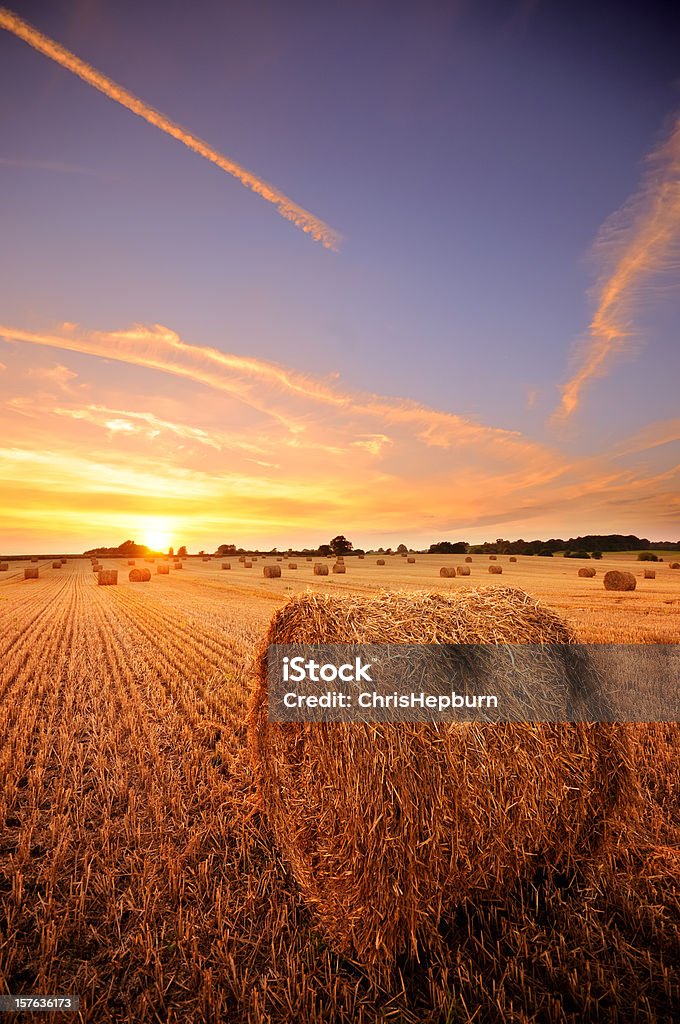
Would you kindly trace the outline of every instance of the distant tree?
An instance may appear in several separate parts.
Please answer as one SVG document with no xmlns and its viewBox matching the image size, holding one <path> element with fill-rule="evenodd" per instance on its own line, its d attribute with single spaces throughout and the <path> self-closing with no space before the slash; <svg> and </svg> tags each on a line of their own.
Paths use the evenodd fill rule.
<svg viewBox="0 0 680 1024">
<path fill-rule="evenodd" d="M 217 556 L 225 556 L 229 554 L 236 554 L 236 546 L 233 544 L 223 544 L 218 547 L 217 552 Z"/>
<path fill-rule="evenodd" d="M 591 554 L 591 558 L 597 560 L 601 560 L 602 558 L 602 552 L 598 550 L 594 550 Z"/>
<path fill-rule="evenodd" d="M 170 557 L 174 557 L 174 549 L 171 545 L 168 550 L 168 556 Z"/>
<path fill-rule="evenodd" d="M 652 552 L 640 552 L 637 557 L 639 561 L 648 561 L 655 562 L 659 561 L 659 556 Z"/>
<path fill-rule="evenodd" d="M 183 545 L 178 549 L 177 556 L 180 557 L 188 557 L 187 552 L 187 547 Z"/>
<path fill-rule="evenodd" d="M 388 547 L 385 551 L 386 554 L 392 554 L 393 549 L 390 547 Z"/>
<path fill-rule="evenodd" d="M 397 549 L 397 553 L 401 554 L 409 552 L 408 551 L 408 547 L 404 544 L 402 543 L 398 545 Z"/>
<path fill-rule="evenodd" d="M 429 553 L 434 554 L 463 554 L 467 552 L 468 546 L 466 542 L 455 542 L 443 541 L 430 545 L 429 549 Z"/>
<path fill-rule="evenodd" d="M 332 553 L 330 544 L 323 544 L 319 546 L 318 551 L 319 556 L 324 557 L 328 557 Z"/>
<path fill-rule="evenodd" d="M 565 551 L 564 556 L 566 558 L 590 559 L 590 554 L 583 550 L 571 551 L 567 550 L 569 551 Z"/>
<path fill-rule="evenodd" d="M 336 556 L 348 554 L 351 552 L 353 545 L 344 535 L 338 535 L 331 540 L 329 546 L 332 553 Z"/>
<path fill-rule="evenodd" d="M 538 555 L 545 557 L 553 557 L 553 551 L 548 549 L 543 549 L 538 552 Z"/>
</svg>

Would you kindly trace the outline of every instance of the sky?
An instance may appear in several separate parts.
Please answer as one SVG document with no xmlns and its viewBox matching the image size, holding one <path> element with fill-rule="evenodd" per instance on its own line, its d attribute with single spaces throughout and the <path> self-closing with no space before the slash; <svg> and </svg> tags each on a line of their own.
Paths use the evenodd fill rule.
<svg viewBox="0 0 680 1024">
<path fill-rule="evenodd" d="M 362 547 L 622 532 L 659 540 L 680 538 L 680 345 L 680 18 L 660 6 L 535 0 L 402 3 L 394 0 L 194 3 L 118 0 L 17 0 L 0 18 L 0 551 L 77 551 L 130 538 L 157 546 L 313 546 L 341 532 Z"/>
</svg>

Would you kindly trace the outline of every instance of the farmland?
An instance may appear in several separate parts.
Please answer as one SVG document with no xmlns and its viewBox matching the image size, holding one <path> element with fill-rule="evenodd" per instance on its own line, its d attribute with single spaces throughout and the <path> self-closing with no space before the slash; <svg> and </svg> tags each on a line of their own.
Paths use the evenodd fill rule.
<svg viewBox="0 0 680 1024">
<path fill-rule="evenodd" d="M 12 560 L 0 577 L 0 914 L 0 976 L 7 992 L 69 992 L 82 997 L 82 1019 L 97 1021 L 526 1021 L 670 1020 L 677 993 L 678 861 L 678 735 L 676 726 L 629 726 L 641 791 L 632 811 L 614 824 L 612 843 L 571 879 L 543 879 L 479 905 L 461 907 L 451 926 L 448 957 L 438 962 L 400 963 L 392 980 L 378 983 L 325 945 L 274 847 L 251 777 L 245 722 L 252 684 L 252 654 L 273 613 L 292 594 L 306 590 L 372 594 L 381 588 L 443 591 L 478 585 L 518 586 L 559 612 L 584 642 L 670 643 L 680 635 L 680 571 L 656 563 L 656 580 L 641 579 L 645 566 L 628 553 L 593 562 L 596 578 L 578 578 L 579 562 L 565 559 L 497 556 L 504 573 L 490 577 L 488 556 L 473 556 L 470 578 L 439 578 L 440 566 L 461 564 L 462 556 L 417 556 L 414 565 L 396 556 L 346 559 L 346 575 L 313 576 L 313 562 L 297 557 L 294 571 L 281 561 L 282 577 L 264 578 L 262 556 L 247 569 L 233 557 L 227 572 L 219 559 L 192 558 L 145 583 L 129 583 L 127 560 L 101 559 L 104 569 L 118 569 L 118 586 L 99 587 L 88 559 L 71 559 L 59 570 L 41 558 L 38 580 L 23 580 L 24 561 Z M 601 577 L 609 567 L 635 572 L 638 589 L 627 593 L 605 592 Z"/>
</svg>

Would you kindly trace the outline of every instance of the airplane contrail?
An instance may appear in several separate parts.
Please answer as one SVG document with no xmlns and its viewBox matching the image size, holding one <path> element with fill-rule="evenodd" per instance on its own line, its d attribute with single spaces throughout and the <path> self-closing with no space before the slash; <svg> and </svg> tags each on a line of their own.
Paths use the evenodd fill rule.
<svg viewBox="0 0 680 1024">
<path fill-rule="evenodd" d="M 8 9 L 0 7 L 0 27 L 5 29 L 112 99 L 237 179 L 245 186 L 277 207 L 279 213 L 326 248 L 337 251 L 341 236 L 326 224 L 275 188 L 160 113 L 53 40 L 43 34 Z"/>
<path fill-rule="evenodd" d="M 651 154 L 652 168 L 637 193 L 612 217 L 605 223 L 595 247 L 595 252 L 604 258 L 606 269 L 596 289 L 597 306 L 590 323 L 577 368 L 561 389 L 561 402 L 553 417 L 553 421 L 565 421 L 580 405 L 583 390 L 592 378 L 603 375 L 612 358 L 624 349 L 627 340 L 633 333 L 631 326 L 632 313 L 640 294 L 641 286 L 653 275 L 668 271 L 680 263 L 680 119 L 678 119 L 671 134 L 663 146 Z"/>
</svg>

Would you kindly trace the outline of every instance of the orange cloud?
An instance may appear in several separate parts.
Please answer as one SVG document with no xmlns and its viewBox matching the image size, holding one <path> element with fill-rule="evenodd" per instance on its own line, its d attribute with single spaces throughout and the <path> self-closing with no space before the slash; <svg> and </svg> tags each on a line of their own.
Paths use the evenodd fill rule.
<svg viewBox="0 0 680 1024">
<path fill-rule="evenodd" d="M 275 206 L 281 215 L 327 248 L 336 250 L 341 236 L 323 222 L 291 200 L 280 191 L 152 108 L 53 40 L 41 33 L 8 9 L 0 7 L 0 28 L 4 28 L 102 93 L 170 136 L 235 178 L 248 188 Z"/>
<path fill-rule="evenodd" d="M 680 242 L 680 118 L 666 143 L 649 157 L 652 168 L 638 193 L 604 225 L 594 249 L 606 268 L 595 291 L 597 305 L 579 354 L 577 368 L 561 389 L 561 402 L 554 416 L 555 421 L 563 421 L 574 413 L 580 404 L 584 389 L 592 379 L 605 374 L 613 358 L 624 350 L 628 341 L 634 334 L 632 323 L 634 308 L 640 297 L 640 289 L 653 276 L 678 266 Z"/>
</svg>

